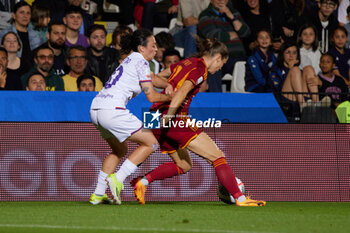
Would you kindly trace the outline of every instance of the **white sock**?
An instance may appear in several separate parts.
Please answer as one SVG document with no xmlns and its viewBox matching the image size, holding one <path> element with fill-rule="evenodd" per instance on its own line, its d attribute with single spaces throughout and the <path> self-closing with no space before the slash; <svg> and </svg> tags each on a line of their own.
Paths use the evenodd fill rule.
<svg viewBox="0 0 350 233">
<path fill-rule="evenodd" d="M 138 167 L 130 161 L 131 160 L 126 159 L 120 168 L 116 173 L 116 177 L 119 182 L 123 183 L 126 178 L 130 175 L 135 172 Z"/>
<path fill-rule="evenodd" d="M 247 198 L 243 195 L 237 198 L 239 199 L 236 199 L 240 202 L 244 202 L 246 199 Z"/>
<path fill-rule="evenodd" d="M 94 193 L 99 196 L 100 196 L 104 195 L 107 188 L 107 184 L 105 180 L 107 178 L 108 174 L 103 172 L 102 170 L 99 172 L 97 185 Z"/>
<path fill-rule="evenodd" d="M 146 177 L 147 176 L 143 176 L 141 179 L 141 183 L 146 186 L 150 183 L 149 182 Z"/>
</svg>

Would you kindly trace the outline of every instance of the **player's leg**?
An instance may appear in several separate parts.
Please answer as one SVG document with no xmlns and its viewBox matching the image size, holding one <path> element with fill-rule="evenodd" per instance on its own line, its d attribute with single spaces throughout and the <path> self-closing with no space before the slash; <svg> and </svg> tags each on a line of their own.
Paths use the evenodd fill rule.
<svg viewBox="0 0 350 233">
<path fill-rule="evenodd" d="M 178 149 L 178 150 L 168 155 L 172 158 L 173 162 L 165 163 L 160 165 L 156 168 L 142 177 L 135 178 L 131 183 L 134 188 L 134 194 L 136 198 L 141 204 L 145 204 L 145 195 L 146 187 L 152 182 L 156 180 L 161 180 L 183 174 L 189 171 L 192 167 L 192 161 L 188 152 L 187 149 Z"/>
<path fill-rule="evenodd" d="M 231 168 L 228 164 L 223 153 L 217 146 L 214 142 L 206 133 L 202 132 L 194 139 L 188 144 L 187 148 L 193 152 L 199 155 L 209 161 L 213 166 L 215 170 L 217 176 L 220 182 L 229 192 L 236 200 L 236 205 L 241 206 L 257 206 L 267 204 L 263 201 L 256 201 L 244 196 L 240 190 L 236 181 L 235 176 Z"/>
<path fill-rule="evenodd" d="M 123 163 L 120 168 L 116 173 L 109 175 L 107 179 L 114 198 L 117 204 L 121 204 L 120 192 L 124 187 L 123 183 L 127 177 L 133 173 L 137 170 L 139 164 L 146 160 L 150 154 L 154 152 L 158 147 L 158 142 L 150 130 L 143 129 L 136 132 L 127 139 L 134 142 L 139 145 Z"/>
</svg>

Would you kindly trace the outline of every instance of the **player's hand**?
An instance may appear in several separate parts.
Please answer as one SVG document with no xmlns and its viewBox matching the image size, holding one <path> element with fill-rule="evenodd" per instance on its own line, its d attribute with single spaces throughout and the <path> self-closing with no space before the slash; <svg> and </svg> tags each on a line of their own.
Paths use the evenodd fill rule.
<svg viewBox="0 0 350 233">
<path fill-rule="evenodd" d="M 172 96 L 174 91 L 172 85 L 171 84 L 167 85 L 167 87 L 165 89 L 165 94 L 168 95 Z"/>
</svg>

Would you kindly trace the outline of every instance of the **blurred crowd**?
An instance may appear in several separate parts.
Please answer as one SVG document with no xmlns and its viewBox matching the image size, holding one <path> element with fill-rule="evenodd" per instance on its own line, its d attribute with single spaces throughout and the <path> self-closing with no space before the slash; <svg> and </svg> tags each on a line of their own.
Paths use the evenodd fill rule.
<svg viewBox="0 0 350 233">
<path fill-rule="evenodd" d="M 149 62 L 152 72 L 157 73 L 184 58 L 188 58 L 197 52 L 196 38 L 214 38 L 225 43 L 229 50 L 230 58 L 221 70 L 215 74 L 209 75 L 202 91 L 215 92 L 222 92 L 223 82 L 222 78 L 227 74 L 232 75 L 237 62 L 245 61 L 244 80 L 246 92 L 264 92 L 285 93 L 278 96 L 279 100 L 304 105 L 310 102 L 321 103 L 326 95 L 320 93 L 330 93 L 332 104 L 339 104 L 348 98 L 350 70 L 350 39 L 348 35 L 350 31 L 350 2 L 345 0 L 153 0 L 38 0 L 32 1 L 0 0 L 0 43 L 0 90 L 32 90 L 99 91 L 122 60 L 127 56 L 120 43 L 121 37 L 131 33 L 138 28 L 146 28 L 152 31 L 157 27 L 167 29 L 155 35 L 158 48 L 157 54 L 153 60 Z M 101 20 L 116 21 L 118 25 L 111 34 L 111 42 L 107 43 L 108 34 L 105 26 L 96 23 Z M 120 8 L 118 13 L 104 12 L 112 3 Z"/>
</svg>

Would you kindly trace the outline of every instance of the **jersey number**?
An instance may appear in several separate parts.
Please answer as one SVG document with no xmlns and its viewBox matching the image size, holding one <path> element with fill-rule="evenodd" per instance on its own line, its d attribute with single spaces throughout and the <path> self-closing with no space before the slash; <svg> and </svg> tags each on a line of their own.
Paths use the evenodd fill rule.
<svg viewBox="0 0 350 233">
<path fill-rule="evenodd" d="M 107 89 L 112 87 L 112 86 L 116 84 L 116 83 L 120 78 L 123 72 L 123 66 L 119 66 L 114 72 L 111 76 L 109 80 L 106 83 L 104 87 L 105 88 Z"/>
</svg>

